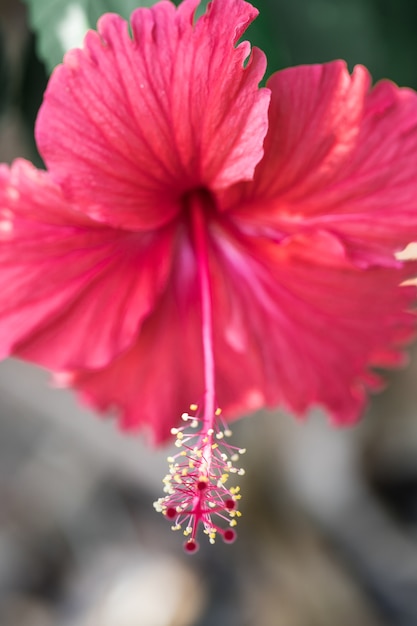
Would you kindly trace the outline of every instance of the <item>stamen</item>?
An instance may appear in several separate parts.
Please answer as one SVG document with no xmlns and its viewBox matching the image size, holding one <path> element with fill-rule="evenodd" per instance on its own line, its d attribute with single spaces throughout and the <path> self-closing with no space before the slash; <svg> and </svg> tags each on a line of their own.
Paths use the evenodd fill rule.
<svg viewBox="0 0 417 626">
<path fill-rule="evenodd" d="M 195 540 L 200 526 L 207 535 L 210 543 L 214 543 L 217 536 L 221 536 L 226 543 L 232 543 L 236 537 L 235 527 L 241 514 L 237 509 L 238 502 L 241 497 L 239 486 L 227 486 L 230 474 L 242 475 L 242 469 L 234 466 L 232 461 L 226 460 L 235 456 L 237 448 L 220 438 L 220 443 L 212 444 L 214 437 L 219 442 L 218 434 L 223 432 L 216 422 L 211 435 L 204 428 L 208 421 L 197 414 L 194 418 L 200 424 L 200 431 L 185 430 L 186 426 L 176 429 L 176 443 L 180 449 L 176 454 L 168 457 L 169 471 L 163 480 L 166 495 L 154 503 L 155 509 L 173 523 L 172 530 L 182 530 L 187 539 L 184 548 L 187 552 L 195 552 L 199 546 Z"/>
<path fill-rule="evenodd" d="M 201 407 L 196 404 L 190 404 L 191 415 L 185 411 L 180 417 L 187 425 L 170 429 L 175 438 L 175 446 L 180 450 L 168 458 L 169 472 L 163 480 L 165 496 L 154 503 L 155 508 L 173 522 L 172 530 L 182 530 L 187 540 L 184 545 L 185 552 L 194 553 L 199 549 L 196 537 L 200 525 L 212 545 L 219 534 L 227 544 L 236 539 L 236 532 L 232 528 L 237 524 L 236 517 L 241 516 L 236 506 L 240 497 L 239 486 L 227 487 L 230 474 L 242 476 L 245 470 L 234 465 L 245 450 L 230 445 L 225 439 L 232 435 L 229 428 L 219 426 L 221 409 L 216 406 L 215 391 L 215 369 L 213 343 L 212 300 L 205 208 L 208 195 L 201 191 L 197 191 L 184 197 L 184 205 L 189 214 L 198 278 L 202 325 L 203 369 L 204 373 L 204 400 Z M 189 424 L 190 430 L 184 430 Z"/>
</svg>

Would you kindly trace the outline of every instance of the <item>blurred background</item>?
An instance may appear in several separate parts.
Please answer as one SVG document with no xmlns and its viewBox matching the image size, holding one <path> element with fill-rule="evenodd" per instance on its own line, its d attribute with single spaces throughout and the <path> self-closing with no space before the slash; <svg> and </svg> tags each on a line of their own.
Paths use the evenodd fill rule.
<svg viewBox="0 0 417 626">
<path fill-rule="evenodd" d="M 45 372 L 14 360 L 0 364 L 0 626 L 417 626 L 417 354 L 410 354 L 410 368 L 387 375 L 390 384 L 386 391 L 373 399 L 365 419 L 354 429 L 336 431 L 327 425 L 324 415 L 314 414 L 305 425 L 284 414 L 261 413 L 234 425 L 235 443 L 248 448 L 238 542 L 231 546 L 203 544 L 197 556 L 183 555 L 181 536 L 170 532 L 168 523 L 153 511 L 152 503 L 161 493 L 168 450 L 149 450 L 139 436 L 128 438 L 119 433 L 112 422 L 100 420 L 80 407 L 69 393 L 52 388 Z M 345 58 L 350 66 L 363 62 L 376 80 L 386 76 L 401 85 L 417 87 L 417 2 L 407 0 L 255 0 L 261 16 L 250 29 L 248 38 L 267 52 L 269 73 L 289 65 Z M 33 125 L 50 70 L 58 61 L 66 46 L 78 44 L 84 26 L 95 22 L 104 4 L 110 11 L 137 5 L 133 0 L 31 0 L 30 11 L 18 0 L 0 0 L 0 162 L 23 156 L 41 164 L 33 141 Z"/>
</svg>

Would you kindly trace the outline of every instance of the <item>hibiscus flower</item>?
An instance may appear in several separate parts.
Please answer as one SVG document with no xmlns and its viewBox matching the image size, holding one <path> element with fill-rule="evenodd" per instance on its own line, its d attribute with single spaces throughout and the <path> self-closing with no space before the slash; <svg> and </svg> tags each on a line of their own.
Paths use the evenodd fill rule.
<svg viewBox="0 0 417 626">
<path fill-rule="evenodd" d="M 234 529 L 221 530 L 212 515 L 236 522 L 238 490 L 224 485 L 242 451 L 221 443 L 230 434 L 226 424 L 217 426 L 221 406 L 226 420 L 263 406 L 282 406 L 301 416 L 314 404 L 323 407 L 336 425 L 354 422 L 364 407 L 367 391 L 381 386 L 373 367 L 397 366 L 403 359 L 403 346 L 413 336 L 415 287 L 403 285 L 415 272 L 415 266 L 395 257 L 417 234 L 417 94 L 384 80 L 372 88 L 368 70 L 358 65 L 351 75 L 342 61 L 278 71 L 260 88 L 266 65 L 264 53 L 239 39 L 258 11 L 242 0 L 213 0 L 203 17 L 194 19 L 198 0 L 184 0 L 178 8 L 166 1 L 133 12 L 129 25 L 117 15 L 106 14 L 86 37 L 83 49 L 71 50 L 52 75 L 36 124 L 36 140 L 47 169 L 41 172 L 22 159 L 0 169 L 0 357 L 17 356 L 52 370 L 98 411 L 115 411 L 126 430 L 145 426 L 159 442 L 174 433 L 180 452 L 171 458 L 165 496 L 156 505 L 178 528 L 185 524 L 189 551 L 196 549 L 196 529 L 201 521 L 212 542 L 219 531 L 227 542 L 234 539 Z M 192 430 L 179 426 L 181 414 Z"/>
</svg>

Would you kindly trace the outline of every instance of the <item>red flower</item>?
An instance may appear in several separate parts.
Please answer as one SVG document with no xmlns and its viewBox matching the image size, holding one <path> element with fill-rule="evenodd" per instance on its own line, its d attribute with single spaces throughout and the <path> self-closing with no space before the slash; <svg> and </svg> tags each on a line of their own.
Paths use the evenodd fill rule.
<svg viewBox="0 0 417 626">
<path fill-rule="evenodd" d="M 282 405 L 300 415 L 315 404 L 325 407 L 336 424 L 354 422 L 364 405 L 367 389 L 380 385 L 370 368 L 397 365 L 402 359 L 402 347 L 415 330 L 414 316 L 409 312 L 415 296 L 415 287 L 401 285 L 416 269 L 394 255 L 417 236 L 417 94 L 384 81 L 371 90 L 369 73 L 359 65 L 350 76 L 343 62 L 293 68 L 273 74 L 263 90 L 258 86 L 266 67 L 263 53 L 237 41 L 258 12 L 243 0 L 214 0 L 204 16 L 193 22 L 197 0 L 185 0 L 177 9 L 167 1 L 131 14 L 131 33 L 122 18 L 109 14 L 100 19 L 97 32 L 88 32 L 83 49 L 70 51 L 51 78 L 37 122 L 36 137 L 48 171 L 42 173 L 23 160 L 0 170 L 0 277 L 0 356 L 16 355 L 61 373 L 100 412 L 115 407 L 125 429 L 146 425 L 158 441 L 164 439 L 192 400 L 202 405 L 194 422 L 203 426 L 199 447 L 206 451 L 186 467 L 174 459 L 172 477 L 180 467 L 194 518 L 212 532 L 201 497 L 217 512 L 222 506 L 235 514 L 235 491 L 222 492 L 220 502 L 204 486 L 210 470 L 217 404 L 228 419 L 257 407 Z M 170 519 L 184 509 L 164 500 L 159 506 Z M 193 436 L 177 430 L 180 445 Z M 216 479 L 220 485 L 223 468 L 218 459 Z M 189 549 L 196 547 L 194 528 Z M 218 458 L 229 458 L 230 446 Z"/>
</svg>

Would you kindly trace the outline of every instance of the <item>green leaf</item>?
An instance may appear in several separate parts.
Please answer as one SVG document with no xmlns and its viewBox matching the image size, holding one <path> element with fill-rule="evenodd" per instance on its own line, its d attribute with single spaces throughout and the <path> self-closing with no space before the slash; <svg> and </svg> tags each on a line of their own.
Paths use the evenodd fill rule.
<svg viewBox="0 0 417 626">
<path fill-rule="evenodd" d="M 63 55 L 68 49 L 81 46 L 86 32 L 89 28 L 95 28 L 98 18 L 106 12 L 115 12 L 128 19 L 132 11 L 139 6 L 151 6 L 155 0 L 24 0 L 29 10 L 29 17 L 31 25 L 37 37 L 37 49 L 39 56 L 44 62 L 48 71 L 52 71 L 55 66 L 62 61 Z"/>
</svg>

